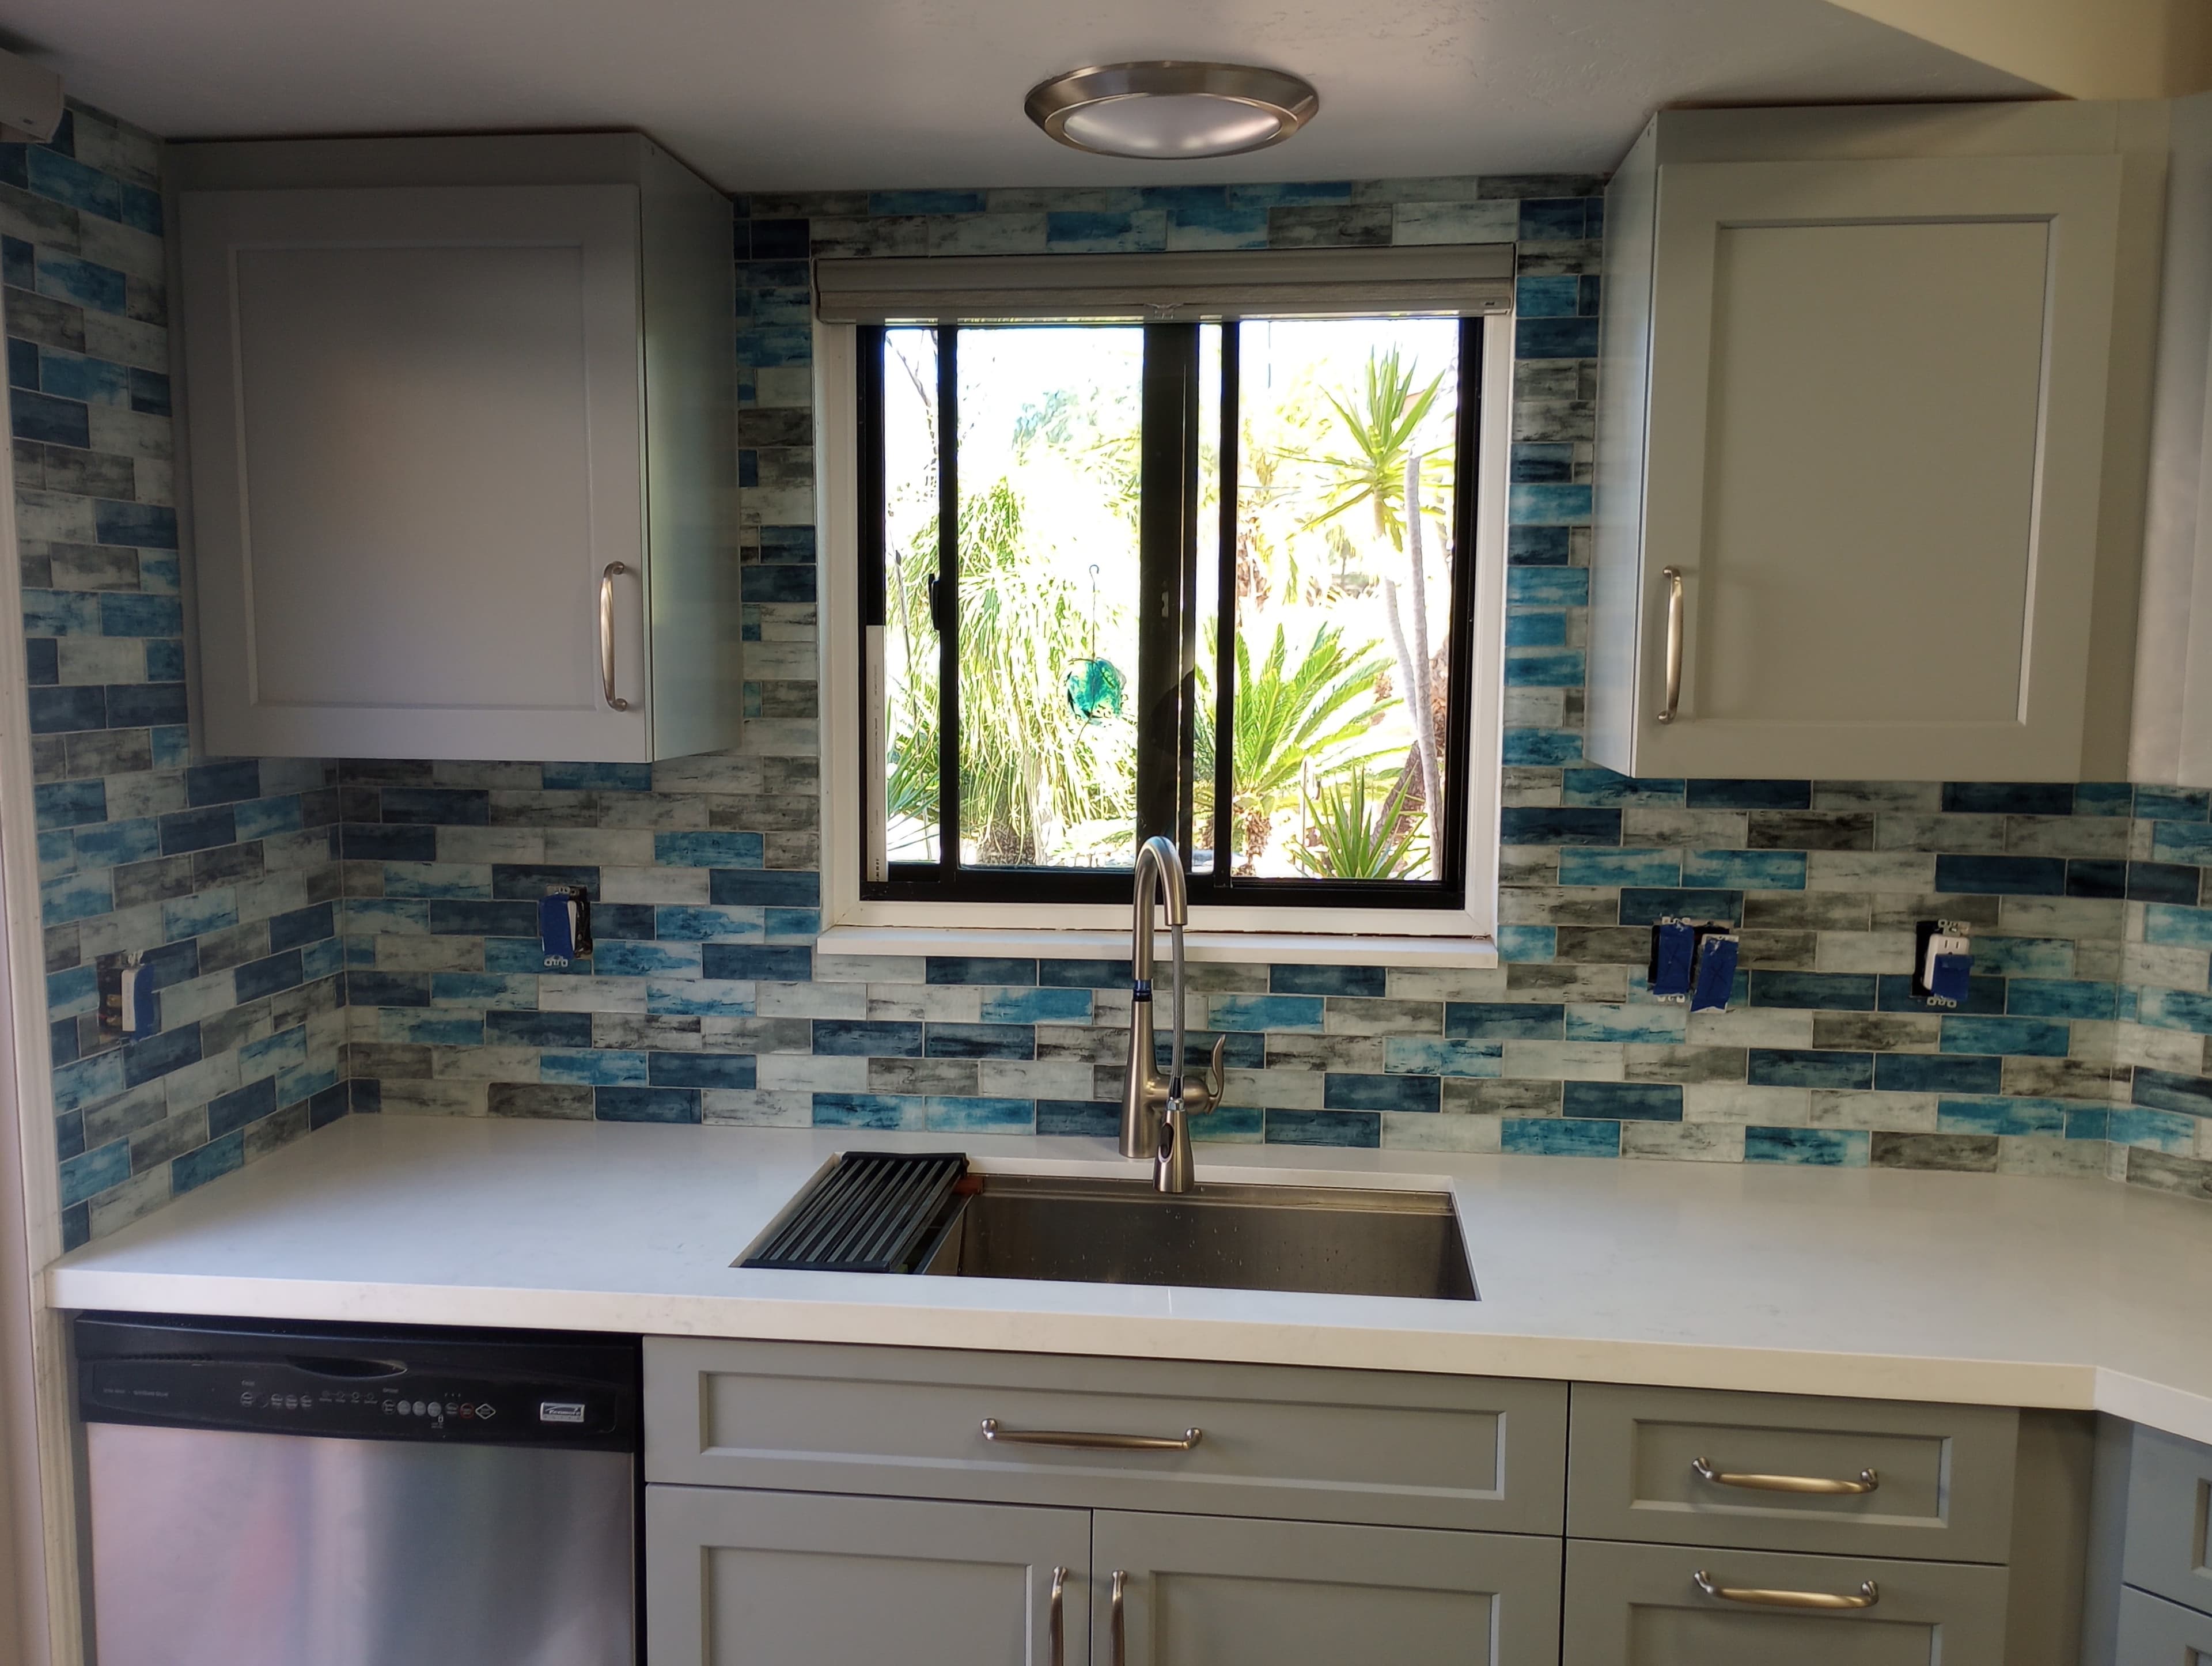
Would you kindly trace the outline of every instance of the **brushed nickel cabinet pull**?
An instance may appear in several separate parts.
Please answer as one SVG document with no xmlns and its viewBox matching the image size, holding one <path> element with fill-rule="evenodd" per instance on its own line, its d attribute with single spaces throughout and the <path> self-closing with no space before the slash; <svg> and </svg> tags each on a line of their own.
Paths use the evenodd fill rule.
<svg viewBox="0 0 2212 1666">
<path fill-rule="evenodd" d="M 995 1418 L 986 1418 L 980 1426 L 984 1438 L 988 1442 L 1052 1446 L 1086 1450 L 1188 1451 L 1201 1441 L 1203 1431 L 1196 1427 L 1188 1428 L 1181 1437 L 1154 1437 L 1103 1432 L 1043 1430 L 1025 1431 L 1005 1429 Z"/>
<path fill-rule="evenodd" d="M 1875 1607 L 1880 1600 L 1879 1586 L 1871 1579 L 1863 1581 L 1856 1594 L 1726 1587 L 1717 1584 L 1704 1569 L 1692 1572 L 1693 1584 L 1708 1597 L 1741 1604 L 1827 1611 L 1863 1610 Z"/>
<path fill-rule="evenodd" d="M 1110 1591 L 1110 1618 L 1111 1666 L 1126 1666 L 1125 1590 L 1127 1576 L 1126 1571 L 1116 1569 L 1112 1572 Z"/>
<path fill-rule="evenodd" d="M 1069 1571 L 1066 1566 L 1054 1566 L 1049 1593 L 1049 1641 L 1051 1666 L 1065 1666 L 1065 1648 L 1063 1608 L 1065 1585 Z"/>
<path fill-rule="evenodd" d="M 629 710 L 629 702 L 616 694 L 613 587 L 614 579 L 630 571 L 625 563 L 618 561 L 605 565 L 600 580 L 599 625 L 600 669 L 605 702 L 611 709 L 619 712 Z"/>
<path fill-rule="evenodd" d="M 1875 1492 L 1881 1483 L 1876 1470 L 1863 1468 L 1856 1480 L 1761 1474 L 1732 1473 L 1716 1470 L 1703 1456 L 1692 1460 L 1692 1469 L 1700 1480 L 1716 1485 L 1744 1489 L 1810 1495 L 1862 1495 Z"/>
<path fill-rule="evenodd" d="M 1656 717 L 1662 725 L 1675 721 L 1680 691 L 1684 648 L 1684 582 L 1681 569 L 1670 565 L 1661 571 L 1668 586 L 1666 651 L 1666 674 L 1664 706 Z"/>
</svg>

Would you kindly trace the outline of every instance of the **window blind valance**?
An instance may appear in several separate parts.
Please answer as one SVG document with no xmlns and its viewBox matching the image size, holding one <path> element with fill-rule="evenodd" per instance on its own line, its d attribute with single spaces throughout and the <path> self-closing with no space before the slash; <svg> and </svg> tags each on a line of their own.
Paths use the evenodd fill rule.
<svg viewBox="0 0 2212 1666">
<path fill-rule="evenodd" d="M 817 316 L 824 323 L 865 325 L 1068 319 L 1187 321 L 1249 317 L 1380 316 L 1405 313 L 1470 316 L 1510 310 L 1515 245 L 1498 243 L 1407 247 L 1109 254 L 818 259 L 813 264 Z"/>
</svg>

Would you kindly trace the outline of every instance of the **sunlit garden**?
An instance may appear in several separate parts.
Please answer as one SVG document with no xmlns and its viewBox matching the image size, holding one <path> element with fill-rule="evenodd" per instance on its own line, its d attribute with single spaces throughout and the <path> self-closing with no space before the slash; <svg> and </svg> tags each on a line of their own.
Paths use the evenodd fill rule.
<svg viewBox="0 0 2212 1666">
<path fill-rule="evenodd" d="M 1224 448 L 1219 412 L 1221 328 L 1203 331 L 1194 780 L 1196 866 L 1208 866 L 1216 812 L 1219 538 L 1235 539 L 1227 857 L 1236 875 L 1277 879 L 1425 879 L 1437 872 L 1432 808 L 1443 805 L 1459 330 L 1450 319 L 1252 321 L 1239 325 L 1235 443 Z M 1142 330 L 1133 326 L 963 328 L 957 350 L 958 682 L 961 860 L 981 866 L 1127 867 L 1134 857 Z M 939 648 L 929 593 L 939 553 L 939 391 L 934 333 L 919 329 L 886 331 L 884 380 L 886 500 L 884 671 L 888 854 L 894 862 L 939 858 Z M 1224 449 L 1234 451 L 1234 515 L 1222 517 Z"/>
</svg>

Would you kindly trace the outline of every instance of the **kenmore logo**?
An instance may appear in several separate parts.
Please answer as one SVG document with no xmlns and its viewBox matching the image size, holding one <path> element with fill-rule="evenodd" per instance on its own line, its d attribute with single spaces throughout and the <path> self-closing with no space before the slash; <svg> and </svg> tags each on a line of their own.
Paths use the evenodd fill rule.
<svg viewBox="0 0 2212 1666">
<path fill-rule="evenodd" d="M 538 1407 L 538 1419 L 543 1423 L 581 1424 L 585 1421 L 586 1408 L 583 1402 L 543 1402 Z"/>
</svg>

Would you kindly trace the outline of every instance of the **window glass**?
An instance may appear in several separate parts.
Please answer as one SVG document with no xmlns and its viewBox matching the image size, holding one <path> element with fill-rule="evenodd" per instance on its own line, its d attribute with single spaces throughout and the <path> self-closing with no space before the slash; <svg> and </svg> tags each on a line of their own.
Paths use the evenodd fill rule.
<svg viewBox="0 0 2212 1666">
<path fill-rule="evenodd" d="M 884 550 L 884 638 L 882 647 L 885 849 L 890 861 L 934 861 L 938 859 L 939 797 L 938 638 L 931 623 L 928 582 L 937 571 L 939 505 L 938 375 L 935 331 L 927 329 L 886 330 L 882 360 Z"/>
<path fill-rule="evenodd" d="M 1247 320 L 1239 325 L 1231 792 L 1227 841 L 1231 873 L 1251 877 L 1348 880 L 1430 879 L 1439 876 L 1436 808 L 1446 803 L 1460 336 L 1455 319 Z"/>
</svg>

